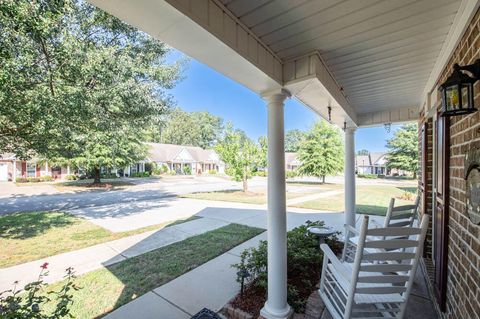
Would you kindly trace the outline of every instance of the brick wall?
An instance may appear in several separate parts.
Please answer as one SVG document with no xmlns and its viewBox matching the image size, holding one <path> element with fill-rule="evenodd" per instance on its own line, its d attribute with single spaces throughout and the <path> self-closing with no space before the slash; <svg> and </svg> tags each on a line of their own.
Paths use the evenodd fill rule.
<svg viewBox="0 0 480 319">
<path fill-rule="evenodd" d="M 450 183 L 449 225 L 450 235 L 448 245 L 448 273 L 447 296 L 447 310 L 441 317 L 448 318 L 480 318 L 480 226 L 472 223 L 468 217 L 466 206 L 466 182 L 464 178 L 464 161 L 466 153 L 471 149 L 480 147 L 480 112 L 465 116 L 452 117 L 450 127 L 450 167 L 449 171 Z M 451 59 L 444 70 L 437 84 L 444 82 L 451 73 L 455 62 L 461 65 L 473 63 L 480 55 L 480 10 L 476 14 L 462 38 Z M 475 87 L 475 105 L 480 108 L 480 82 L 476 82 Z M 440 108 L 440 96 L 437 97 L 439 103 L 433 107 Z M 420 125 L 426 120 L 422 119 Z"/>
</svg>

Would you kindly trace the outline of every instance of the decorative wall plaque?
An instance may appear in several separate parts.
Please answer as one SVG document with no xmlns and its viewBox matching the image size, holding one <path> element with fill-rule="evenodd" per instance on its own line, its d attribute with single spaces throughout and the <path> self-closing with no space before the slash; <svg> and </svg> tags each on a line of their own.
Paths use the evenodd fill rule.
<svg viewBox="0 0 480 319">
<path fill-rule="evenodd" d="M 475 224 L 480 224 L 480 149 L 475 149 L 467 153 L 465 160 L 465 168 L 466 190 L 466 198 L 467 210 L 470 220 Z"/>
</svg>

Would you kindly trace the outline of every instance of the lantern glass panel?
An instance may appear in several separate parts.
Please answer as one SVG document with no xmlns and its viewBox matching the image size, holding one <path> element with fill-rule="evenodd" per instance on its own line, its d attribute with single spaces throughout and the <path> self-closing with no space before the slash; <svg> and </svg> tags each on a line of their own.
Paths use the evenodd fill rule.
<svg viewBox="0 0 480 319">
<path fill-rule="evenodd" d="M 467 109 L 473 107 L 473 105 L 470 105 L 471 101 L 472 91 L 472 84 L 468 83 L 466 84 L 462 84 L 462 108 Z"/>
<path fill-rule="evenodd" d="M 460 103 L 458 86 L 457 85 L 453 85 L 446 88 L 445 95 L 446 100 L 445 103 L 445 110 L 448 111 L 455 110 L 459 108 L 460 106 L 459 102 Z"/>
</svg>

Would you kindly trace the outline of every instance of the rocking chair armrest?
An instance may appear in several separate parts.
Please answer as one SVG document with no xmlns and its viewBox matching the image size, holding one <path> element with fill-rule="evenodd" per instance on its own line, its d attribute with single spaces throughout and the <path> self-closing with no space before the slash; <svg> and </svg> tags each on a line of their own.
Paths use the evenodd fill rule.
<svg viewBox="0 0 480 319">
<path fill-rule="evenodd" d="M 324 258 L 327 258 L 331 263 L 334 268 L 339 271 L 339 272 L 349 283 L 350 281 L 351 274 L 349 272 L 349 271 L 333 252 L 327 244 L 321 244 L 320 247 L 324 254 Z"/>
<path fill-rule="evenodd" d="M 349 232 L 350 232 L 358 236 L 359 235 L 359 231 L 354 227 L 350 225 L 346 224 L 344 226 L 346 231 Z"/>
</svg>

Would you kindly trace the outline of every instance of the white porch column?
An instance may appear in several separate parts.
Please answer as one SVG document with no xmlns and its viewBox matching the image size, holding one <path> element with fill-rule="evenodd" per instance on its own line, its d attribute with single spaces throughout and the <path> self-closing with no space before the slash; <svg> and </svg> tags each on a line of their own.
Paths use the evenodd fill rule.
<svg viewBox="0 0 480 319">
<path fill-rule="evenodd" d="M 356 209 L 355 207 L 356 199 L 355 170 L 355 146 L 354 142 L 355 136 L 355 128 L 345 128 L 345 164 L 344 175 L 345 183 L 344 187 L 345 193 L 345 224 L 355 227 L 355 213 Z"/>
<path fill-rule="evenodd" d="M 67 175 L 70 175 L 70 165 L 67 165 Z"/>
<path fill-rule="evenodd" d="M 46 176 L 50 175 L 49 172 L 49 170 L 48 161 L 45 161 L 45 174 Z"/>
<path fill-rule="evenodd" d="M 287 254 L 286 235 L 287 231 L 286 224 L 286 197 L 285 174 L 284 127 L 284 100 L 290 95 L 287 91 L 279 90 L 274 92 L 270 92 L 261 96 L 268 102 L 268 203 L 267 226 L 268 252 L 268 298 L 261 312 L 262 316 L 268 319 L 280 319 L 289 318 L 293 311 L 287 302 Z"/>
<path fill-rule="evenodd" d="M 12 174 L 13 172 L 12 181 L 15 182 L 16 182 L 17 170 L 17 165 L 16 158 L 14 158 L 13 165 L 13 170 Z"/>
</svg>

